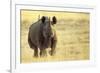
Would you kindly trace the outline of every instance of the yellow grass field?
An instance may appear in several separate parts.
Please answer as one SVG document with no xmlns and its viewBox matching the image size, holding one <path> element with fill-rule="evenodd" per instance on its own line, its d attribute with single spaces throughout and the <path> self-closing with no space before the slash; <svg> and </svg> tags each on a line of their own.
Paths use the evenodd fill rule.
<svg viewBox="0 0 100 73">
<path fill-rule="evenodd" d="M 25 63 L 40 62 L 46 62 L 50 61 L 48 62 L 55 61 L 65 61 L 82 60 L 88 60 L 89 58 L 89 49 L 90 51 L 89 46 L 89 24 L 90 20 L 89 22 L 90 17 L 89 13 L 85 13 L 77 12 L 78 13 L 72 12 L 59 12 L 43 11 L 21 10 L 21 25 L 20 23 L 21 29 L 21 56 L 20 54 L 21 59 L 21 63 Z M 39 19 L 39 14 L 40 16 L 40 17 L 45 16 L 50 16 L 48 17 L 56 16 L 57 20 L 57 24 L 55 26 L 58 42 L 57 40 L 56 55 L 54 56 L 50 56 L 48 53 L 47 57 L 42 57 L 37 58 L 33 57 L 34 50 L 31 49 L 28 44 L 28 35 L 29 27 L 32 23 L 36 22 Z M 51 49 L 49 48 L 46 50 L 48 51 Z"/>
</svg>

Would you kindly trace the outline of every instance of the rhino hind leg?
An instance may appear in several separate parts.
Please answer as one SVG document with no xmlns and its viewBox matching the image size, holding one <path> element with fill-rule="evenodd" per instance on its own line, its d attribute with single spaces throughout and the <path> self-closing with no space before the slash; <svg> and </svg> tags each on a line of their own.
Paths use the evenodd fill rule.
<svg viewBox="0 0 100 73">
<path fill-rule="evenodd" d="M 34 50 L 34 57 L 38 57 L 39 56 L 38 53 L 38 49 L 36 47 Z"/>
<path fill-rule="evenodd" d="M 32 42 L 29 36 L 28 37 L 28 41 L 30 48 L 34 50 L 34 57 L 38 57 L 38 49 Z"/>
</svg>

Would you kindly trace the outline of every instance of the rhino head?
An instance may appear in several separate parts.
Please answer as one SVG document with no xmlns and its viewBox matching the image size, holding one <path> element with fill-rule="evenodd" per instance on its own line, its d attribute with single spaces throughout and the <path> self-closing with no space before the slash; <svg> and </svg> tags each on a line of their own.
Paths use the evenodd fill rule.
<svg viewBox="0 0 100 73">
<path fill-rule="evenodd" d="M 50 20 L 50 17 L 42 16 L 41 20 L 42 28 L 42 34 L 44 38 L 44 44 L 46 45 L 47 43 L 47 47 L 51 42 L 51 38 L 54 37 L 55 29 L 54 28 L 54 24 L 58 23 L 57 22 L 57 20 L 55 16 L 53 16 Z"/>
</svg>

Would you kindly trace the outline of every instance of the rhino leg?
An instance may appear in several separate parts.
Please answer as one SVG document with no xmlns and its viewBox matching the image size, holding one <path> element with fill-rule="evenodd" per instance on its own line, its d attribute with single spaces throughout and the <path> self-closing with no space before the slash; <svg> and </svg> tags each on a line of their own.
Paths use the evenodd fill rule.
<svg viewBox="0 0 100 73">
<path fill-rule="evenodd" d="M 40 57 L 44 57 L 47 56 L 47 53 L 46 49 L 40 49 Z"/>
<path fill-rule="evenodd" d="M 30 48 L 32 48 L 34 51 L 34 57 L 38 57 L 38 49 L 32 42 L 28 34 L 28 41 Z"/>
<path fill-rule="evenodd" d="M 56 48 L 55 50 L 57 41 L 55 38 L 52 38 L 51 41 L 51 51 L 49 51 L 49 53 L 52 57 L 56 52 Z"/>
<path fill-rule="evenodd" d="M 39 56 L 38 53 L 38 48 L 35 48 L 34 51 L 34 57 L 38 57 Z"/>
</svg>

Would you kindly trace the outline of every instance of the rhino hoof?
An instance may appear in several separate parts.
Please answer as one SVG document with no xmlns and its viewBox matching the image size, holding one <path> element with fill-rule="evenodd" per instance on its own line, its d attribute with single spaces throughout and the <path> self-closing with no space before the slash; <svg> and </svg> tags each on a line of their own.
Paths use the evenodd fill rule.
<svg viewBox="0 0 100 73">
<path fill-rule="evenodd" d="M 33 57 L 37 58 L 38 56 L 38 54 L 34 54 Z"/>
<path fill-rule="evenodd" d="M 56 55 L 55 54 L 55 52 L 53 51 L 49 51 L 49 54 L 52 56 Z"/>
</svg>

